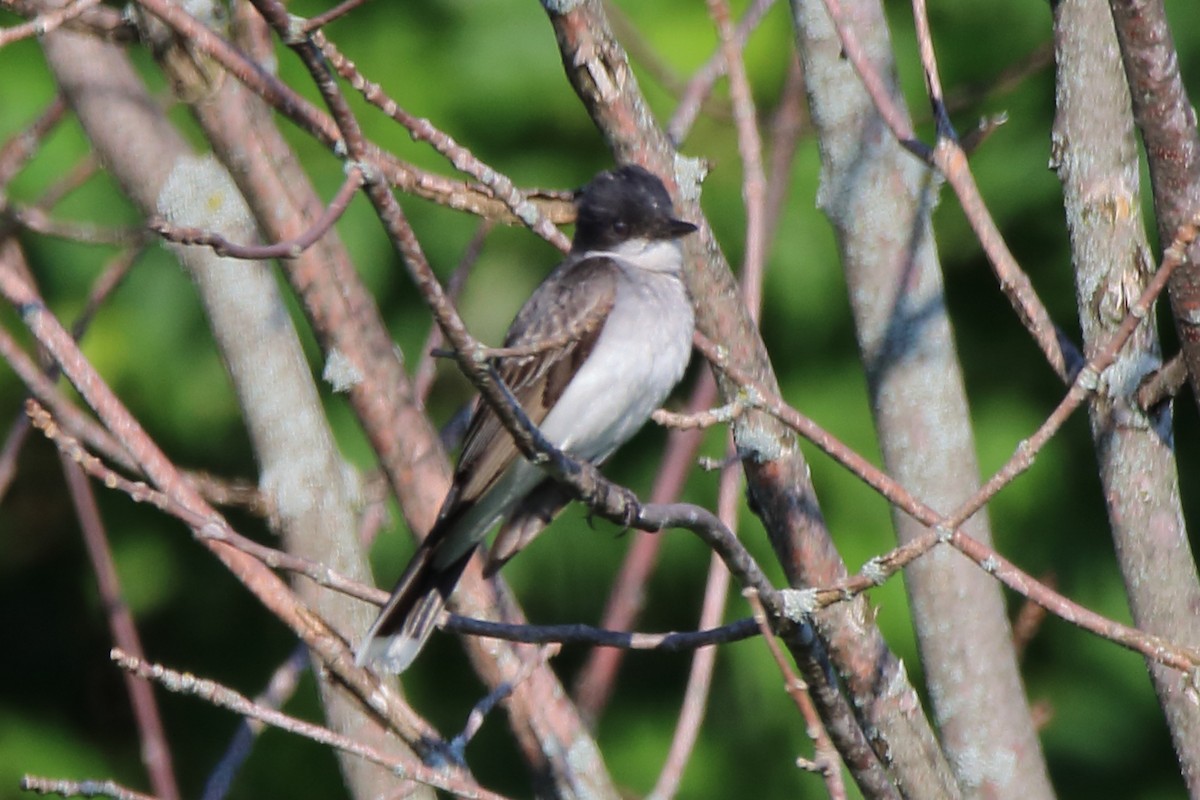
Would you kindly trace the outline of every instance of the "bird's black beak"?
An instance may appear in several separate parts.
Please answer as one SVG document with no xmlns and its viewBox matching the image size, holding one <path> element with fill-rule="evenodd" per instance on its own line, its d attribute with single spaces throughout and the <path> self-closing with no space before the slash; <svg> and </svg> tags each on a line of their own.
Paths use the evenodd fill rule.
<svg viewBox="0 0 1200 800">
<path fill-rule="evenodd" d="M 668 221 L 666 229 L 670 238 L 677 238 L 699 230 L 695 224 L 682 220 L 673 218 Z"/>
</svg>

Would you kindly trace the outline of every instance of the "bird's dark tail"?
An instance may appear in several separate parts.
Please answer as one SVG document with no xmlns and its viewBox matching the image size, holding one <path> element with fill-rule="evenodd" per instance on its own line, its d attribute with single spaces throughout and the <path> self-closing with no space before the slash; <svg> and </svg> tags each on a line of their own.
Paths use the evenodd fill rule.
<svg viewBox="0 0 1200 800">
<path fill-rule="evenodd" d="M 392 674 L 403 672 L 418 655 L 438 622 L 446 601 L 452 593 L 473 553 L 474 547 L 449 565 L 439 566 L 434 563 L 437 548 L 423 543 L 400 578 L 391 596 L 361 644 L 356 655 L 356 663 L 360 666 L 375 664 L 381 669 Z"/>
</svg>

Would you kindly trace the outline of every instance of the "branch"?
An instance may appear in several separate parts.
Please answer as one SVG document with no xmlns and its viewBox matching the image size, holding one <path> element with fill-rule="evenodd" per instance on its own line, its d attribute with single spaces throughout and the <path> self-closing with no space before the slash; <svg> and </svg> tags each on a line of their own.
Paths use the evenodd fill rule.
<svg viewBox="0 0 1200 800">
<path fill-rule="evenodd" d="M 1055 7 L 1055 40 L 1058 65 L 1054 135 L 1055 164 L 1062 184 L 1072 248 L 1079 313 L 1086 349 L 1102 346 L 1125 311 L 1128 300 L 1149 280 L 1150 251 L 1140 213 L 1139 163 L 1128 88 L 1122 66 L 1110 57 L 1116 46 L 1112 17 L 1105 0 L 1065 0 Z M 1146 309 L 1147 324 L 1140 325 L 1104 373 L 1088 407 L 1105 504 L 1135 626 L 1166 639 L 1200 648 L 1200 618 L 1189 609 L 1200 608 L 1200 582 L 1183 512 L 1173 439 L 1171 404 L 1158 405 L 1145 415 L 1135 404 L 1142 379 L 1162 364 L 1153 314 Z M 1186 784 L 1191 795 L 1200 796 L 1200 706 L 1178 688 L 1179 674 L 1148 659 L 1149 673 L 1165 715 Z"/>
<path fill-rule="evenodd" d="M 267 245 L 241 244 L 231 242 L 218 232 L 202 228 L 176 225 L 159 216 L 152 216 L 147 222 L 147 227 L 170 242 L 186 245 L 200 245 L 210 247 L 216 255 L 249 260 L 289 259 L 298 257 L 328 233 L 345 212 L 350 202 L 361 186 L 362 174 L 352 169 L 324 212 L 300 236 Z"/>
<path fill-rule="evenodd" d="M 156 487 L 194 517 L 196 534 L 208 526 L 229 528 L 223 518 L 193 489 L 104 382 L 29 285 L 0 264 L 0 294 L 20 312 L 21 319 L 110 431 L 121 431 L 120 441 Z M 386 719 L 411 742 L 419 744 L 438 741 L 435 732 L 370 672 L 354 666 L 354 656 L 342 638 L 299 602 L 287 586 L 257 560 L 220 541 L 208 541 L 207 546 L 260 601 L 313 649 L 327 666 L 371 708 Z"/>
<path fill-rule="evenodd" d="M 1160 244 L 1171 240 L 1179 228 L 1193 218 L 1200 209 L 1200 133 L 1197 129 L 1195 109 L 1180 75 L 1179 60 L 1162 0 L 1110 0 L 1109 4 L 1131 97 L 1134 119 L 1145 146 Z M 1200 406 L 1200 249 L 1191 251 L 1188 263 L 1171 279 L 1170 303 L 1195 402 Z"/>
<path fill-rule="evenodd" d="M 718 627 L 695 631 L 655 633 L 617 631 L 580 624 L 544 625 L 514 625 L 469 618 L 451 614 L 444 625 L 445 629 L 465 634 L 533 644 L 581 644 L 630 650 L 650 650 L 662 652 L 683 652 L 714 645 L 740 641 L 757 635 L 757 630 L 752 619 L 743 619 Z"/>
<path fill-rule="evenodd" d="M 820 142 L 822 184 L 817 201 L 833 227 L 867 385 L 871 414 L 888 480 L 937 510 L 951 508 L 977 491 L 980 479 L 960 358 L 955 346 L 932 221 L 940 184 L 925 165 L 913 159 L 889 133 L 872 98 L 844 59 L 843 42 L 820 0 L 796 4 L 797 47 L 803 59 L 812 117 Z M 904 578 L 931 708 L 940 742 L 962 792 L 1047 798 L 1052 792 L 1028 708 L 1013 648 L 1001 586 L 964 559 L 941 553 L 911 563 Z M 853 19 L 858 46 L 899 119 L 909 124 L 883 5 L 875 0 L 842 0 L 843 12 Z M 922 3 L 914 2 L 918 43 L 940 137 L 955 138 L 942 103 L 940 79 Z M 896 539 L 901 544 L 920 538 L 927 528 L 895 505 L 889 510 Z M 985 514 L 969 520 L 969 534 L 986 543 L 992 538 Z M 1001 758 L 982 760 L 977 757 L 982 740 Z M 997 707 L 996 697 L 1013 698 Z"/>
<path fill-rule="evenodd" d="M 146 680 L 152 680 L 172 692 L 196 697 L 215 706 L 280 729 L 380 765 L 402 779 L 416 781 L 451 793 L 458 797 L 486 800 L 502 800 L 501 796 L 484 789 L 472 780 L 450 774 L 443 768 L 433 768 L 388 754 L 319 725 L 307 722 L 254 702 L 232 689 L 214 681 L 183 673 L 134 657 L 114 647 L 110 656 L 117 666 Z"/>
<path fill-rule="evenodd" d="M 65 117 L 68 109 L 64 98 L 59 94 L 54 98 L 32 123 L 9 138 L 0 149 L 0 187 L 7 187 L 11 181 L 20 171 L 37 153 L 48 136 Z"/>
<path fill-rule="evenodd" d="M 613 581 L 602 618 L 605 627 L 626 630 L 634 627 L 646 601 L 646 586 L 655 567 L 664 537 L 642 533 L 637 535 Z M 623 658 L 623 652 L 615 649 L 599 649 L 593 651 L 576 679 L 572 693 L 586 718 L 597 720 L 611 696 Z M 669 434 L 661 465 L 650 494 L 650 502 L 672 502 L 678 499 L 702 441 L 702 436 L 697 431 L 673 430 Z M 716 399 L 717 389 L 711 370 L 705 370 L 695 388 L 687 407 L 691 409 L 707 408 Z"/>
<path fill-rule="evenodd" d="M 718 49 L 693 75 L 684 90 L 675 111 L 665 126 L 666 135 L 677 146 L 682 145 L 701 110 L 704 102 L 711 95 L 716 82 L 721 76 L 728 73 L 729 66 L 724 41 Z M 751 35 L 774 5 L 776 0 L 754 0 L 730 36 L 729 41 L 736 50 L 742 51 Z"/>
<path fill-rule="evenodd" d="M 899 143 L 922 161 L 938 169 L 951 185 L 959 199 L 965 215 L 987 255 L 1003 291 L 1024 325 L 1034 338 L 1054 372 L 1065 381 L 1072 375 L 1074 366 L 1083 359 L 1066 337 L 1058 331 L 1028 278 L 1008 248 L 984 201 L 968 165 L 965 153 L 953 137 L 941 136 L 933 149 L 918 141 L 905 112 L 892 97 L 885 80 L 873 66 L 858 36 L 850 25 L 840 0 L 824 0 L 824 5 L 835 27 L 845 56 L 854 67 L 883 120 Z"/>
<path fill-rule="evenodd" d="M 831 800 L 845 800 L 846 793 L 841 774 L 841 762 L 807 690 L 807 686 L 791 668 L 770 632 L 765 611 L 754 594 L 747 592 L 747 598 L 753 610 L 753 620 L 759 626 L 766 644 L 776 665 L 784 679 L 785 689 L 796 705 L 807 725 L 807 732 L 814 745 L 813 770 L 822 774 Z"/>
<path fill-rule="evenodd" d="M 26 774 L 20 780 L 20 788 L 24 791 L 30 791 L 40 795 L 56 794 L 65 798 L 80 797 L 90 798 L 105 797 L 115 800 L 158 800 L 160 799 L 127 788 L 111 780 L 98 781 L 90 780 L 79 781 L 47 778 Z"/>
<path fill-rule="evenodd" d="M 614 796 L 616 792 L 596 746 L 550 670 L 541 668 L 514 696 L 513 708 L 519 711 L 511 717 L 529 763 L 565 789 L 593 792 L 598 796 Z M 377 172 L 365 168 L 367 193 L 396 251 L 401 254 L 420 291 L 436 311 L 435 316 L 448 341 L 457 348 L 469 337 L 452 305 L 429 266 L 410 226 L 389 187 L 380 182 Z M 284 5 L 274 0 L 255 0 L 255 4 L 269 24 L 288 42 L 304 64 L 332 115 L 350 160 L 361 167 L 369 149 L 360 128 L 322 54 L 311 39 L 291 37 L 291 20 Z M 477 659 L 477 669 L 493 684 L 510 679 L 522 668 L 511 651 L 503 650 L 498 660 L 494 654 Z"/>
<path fill-rule="evenodd" d="M 697 330 L 726 347 L 730 358 L 774 390 L 776 382 L 764 344 L 745 305 L 737 301 L 739 291 L 698 202 L 701 165 L 682 158 L 656 124 L 621 47 L 612 34 L 598 0 L 582 0 L 570 3 L 543 2 L 556 34 L 568 78 L 619 162 L 640 163 L 667 179 L 683 179 L 677 201 L 681 213 L 701 226 L 685 247 L 685 279 L 692 296 L 701 299 L 696 308 Z M 863 791 L 889 792 L 897 781 L 915 793 L 926 783 L 921 774 L 937 750 L 934 736 L 922 716 L 910 712 L 921 703 L 881 636 L 859 604 L 820 614 L 812 621 L 821 636 L 785 636 L 847 764 Z M 779 561 L 792 586 L 831 584 L 847 573 L 821 515 L 807 465 L 789 430 L 763 413 L 751 413 L 736 420 L 732 430 L 741 455 L 752 502 L 762 520 Z M 829 684 L 829 668 L 819 661 L 829 655 L 880 749 L 873 751 L 839 690 Z M 721 387 L 727 403 L 738 389 L 722 378 Z M 944 763 L 936 771 L 949 776 Z"/>
<path fill-rule="evenodd" d="M 94 493 L 82 470 L 66 454 L 60 454 L 60 460 L 66 482 L 81 528 L 85 545 L 95 574 L 113 643 L 141 658 L 144 652 L 133 615 L 125 600 L 107 534 Z M 159 709 L 151 685 L 128 674 L 125 681 L 141 745 L 140 753 L 155 793 L 162 800 L 175 800 L 181 796 L 175 775 L 172 755 Z"/>
<path fill-rule="evenodd" d="M 749 392 L 752 401 L 800 433 L 867 482 L 890 501 L 932 529 L 928 533 L 866 564 L 859 576 L 845 582 L 837 589 L 810 590 L 816 608 L 841 601 L 846 593 L 855 594 L 876 585 L 941 543 L 950 544 L 1011 589 L 1042 605 L 1065 620 L 1137 652 L 1154 661 L 1183 672 L 1189 681 L 1200 687 L 1200 652 L 1108 619 L 1069 600 L 1015 567 L 1012 563 L 958 528 L 1031 464 L 1037 453 L 1071 415 L 1098 387 L 1098 378 L 1113 362 L 1123 346 L 1145 320 L 1151 305 L 1200 233 L 1200 217 L 1179 230 L 1160 267 L 1107 342 L 1079 372 L 1066 396 L 1032 436 L 1020 443 L 1011 457 L 976 493 L 951 514 L 943 516 L 914 498 L 902 487 L 814 423 L 754 382 L 750 375 L 729 361 L 726 354 L 699 336 L 694 343 L 716 367 Z"/>
<path fill-rule="evenodd" d="M 0 47 L 27 38 L 43 36 L 70 21 L 82 15 L 99 4 L 101 0 L 78 0 L 56 10 L 43 12 L 28 22 L 5 29 L 0 30 Z"/>
<path fill-rule="evenodd" d="M 226 750 L 209 775 L 200 800 L 223 800 L 228 795 L 235 777 L 250 754 L 255 739 L 267 726 L 256 719 L 244 718 L 232 737 Z M 293 695 L 300 680 L 311 664 L 307 647 L 300 642 L 268 680 L 267 688 L 253 701 L 256 705 L 278 710 Z"/>
<path fill-rule="evenodd" d="M 459 170 L 467 173 L 489 189 L 520 221 L 536 234 L 565 253 L 569 248 L 569 241 L 553 224 L 547 214 L 553 213 L 558 221 L 571 221 L 574 217 L 574 205 L 569 202 L 562 202 L 557 206 L 546 209 L 545 213 L 512 183 L 503 173 L 484 163 L 466 148 L 458 144 L 447 134 L 439 130 L 427 119 L 419 119 L 409 114 L 384 92 L 379 85 L 366 79 L 358 70 L 354 63 L 342 55 L 320 30 L 312 32 L 312 41 L 319 48 L 335 72 L 361 92 L 368 102 L 378 107 L 408 131 L 414 140 L 427 142 Z"/>
</svg>

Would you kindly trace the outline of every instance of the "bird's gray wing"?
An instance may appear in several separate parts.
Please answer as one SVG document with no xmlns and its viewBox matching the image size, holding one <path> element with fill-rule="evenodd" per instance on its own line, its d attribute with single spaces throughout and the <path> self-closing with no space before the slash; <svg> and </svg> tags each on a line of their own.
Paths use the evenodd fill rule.
<svg viewBox="0 0 1200 800">
<path fill-rule="evenodd" d="M 532 422 L 539 426 L 594 348 L 615 301 L 620 267 L 610 258 L 598 256 L 564 264 L 543 283 L 516 316 L 505 339 L 504 347 L 548 346 L 532 355 L 499 359 L 497 371 Z M 443 518 L 459 513 L 490 490 L 519 453 L 513 440 L 489 405 L 479 400 L 469 425 L 456 473 L 454 495 L 443 508 Z"/>
</svg>

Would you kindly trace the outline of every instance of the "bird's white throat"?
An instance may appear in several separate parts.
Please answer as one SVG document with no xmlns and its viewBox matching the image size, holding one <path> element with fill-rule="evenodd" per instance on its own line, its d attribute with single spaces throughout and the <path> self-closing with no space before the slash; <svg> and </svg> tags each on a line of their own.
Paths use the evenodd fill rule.
<svg viewBox="0 0 1200 800">
<path fill-rule="evenodd" d="M 636 268 L 650 272 L 679 273 L 682 268 L 682 248 L 677 240 L 634 238 L 621 243 L 609 249 L 589 251 L 583 257 L 598 256 L 608 256 L 624 261 Z"/>
</svg>

